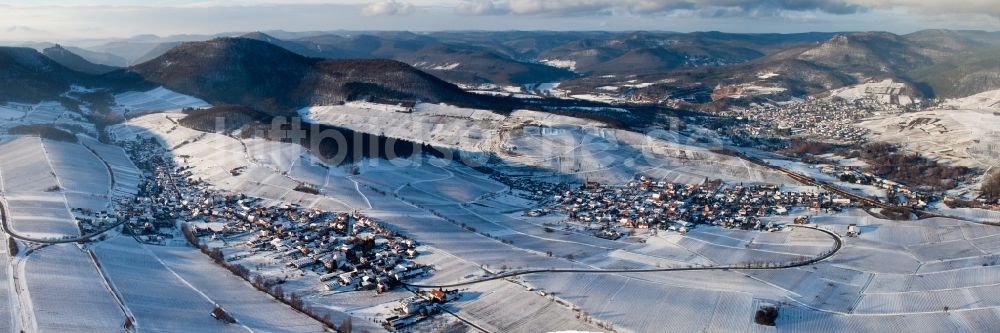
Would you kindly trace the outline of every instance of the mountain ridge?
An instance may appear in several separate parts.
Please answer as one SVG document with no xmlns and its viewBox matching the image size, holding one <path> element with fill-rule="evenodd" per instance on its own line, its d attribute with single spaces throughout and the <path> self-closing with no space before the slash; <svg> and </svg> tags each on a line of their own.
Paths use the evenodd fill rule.
<svg viewBox="0 0 1000 333">
<path fill-rule="evenodd" d="M 479 98 L 431 75 L 398 61 L 373 59 L 329 60 L 306 57 L 267 42 L 245 38 L 219 38 L 208 41 L 183 43 L 158 57 L 127 69 L 146 79 L 182 93 L 200 97 L 213 104 L 236 104 L 250 106 L 272 114 L 289 114 L 297 108 L 318 104 L 328 104 L 360 99 L 375 100 L 390 103 L 407 103 L 417 100 L 463 104 L 477 104 Z"/>
<path fill-rule="evenodd" d="M 68 68 L 80 72 L 99 75 L 107 73 L 115 70 L 118 68 L 116 67 L 98 64 L 89 61 L 72 51 L 57 44 L 53 46 L 42 50 L 42 54 L 56 62 L 59 63 Z"/>
</svg>

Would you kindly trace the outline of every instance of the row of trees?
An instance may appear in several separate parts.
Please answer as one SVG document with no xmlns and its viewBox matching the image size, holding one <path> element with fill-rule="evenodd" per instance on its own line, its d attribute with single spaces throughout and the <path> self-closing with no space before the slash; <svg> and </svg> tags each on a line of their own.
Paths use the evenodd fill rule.
<svg viewBox="0 0 1000 333">
<path fill-rule="evenodd" d="M 815 155 L 821 155 L 833 152 L 837 147 L 828 143 L 803 139 L 797 138 L 792 138 L 789 143 L 789 147 L 782 152 L 792 156 Z"/>
</svg>

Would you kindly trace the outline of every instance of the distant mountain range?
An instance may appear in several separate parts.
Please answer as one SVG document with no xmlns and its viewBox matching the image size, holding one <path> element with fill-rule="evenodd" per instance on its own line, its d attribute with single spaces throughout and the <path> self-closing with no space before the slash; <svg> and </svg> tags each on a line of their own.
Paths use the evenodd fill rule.
<svg viewBox="0 0 1000 333">
<path fill-rule="evenodd" d="M 881 32 L 868 32 L 839 34 L 824 42 L 809 46 L 787 48 L 740 66 L 723 67 L 717 74 L 702 78 L 708 81 L 725 82 L 725 77 L 738 82 L 755 82 L 762 73 L 777 73 L 776 80 L 784 80 L 778 85 L 804 95 L 873 79 L 889 78 L 913 85 L 924 96 L 957 97 L 961 94 L 985 91 L 1000 88 L 998 84 L 983 81 L 958 89 L 951 85 L 952 81 L 962 81 L 962 76 L 996 76 L 1000 71 L 1000 58 L 985 59 L 955 71 L 934 70 L 934 68 L 969 57 L 980 59 L 985 55 L 994 54 L 1000 49 L 1000 34 L 993 33 L 949 31 L 926 31 L 904 36 Z"/>
<path fill-rule="evenodd" d="M 42 52 L 24 48 L 0 48 L 0 84 L 11 89 L 0 94 L 9 99 L 42 96 L 79 83 L 115 86 L 134 84 L 158 84 L 217 103 L 247 105 L 270 111 L 318 103 L 329 103 L 353 99 L 375 99 L 398 102 L 417 100 L 488 106 L 497 100 L 467 93 L 458 87 L 517 86 L 548 82 L 561 82 L 560 88 L 572 94 L 592 94 L 614 88 L 620 94 L 638 96 L 646 100 L 663 100 L 688 94 L 701 96 L 688 101 L 708 104 L 726 91 L 752 87 L 769 90 L 768 100 L 805 96 L 872 80 L 891 79 L 908 84 L 913 95 L 931 97 L 959 97 L 1000 88 L 1000 32 L 927 30 L 905 35 L 880 32 L 768 34 L 637 32 L 448 32 L 425 33 L 393 32 L 228 33 L 215 36 L 179 36 L 167 38 L 148 36 L 90 44 L 85 47 L 39 43 L 25 44 Z"/>
<path fill-rule="evenodd" d="M 351 36 L 329 35 L 315 36 L 292 40 L 281 40 L 260 32 L 245 35 L 245 37 L 269 42 L 305 56 L 328 59 L 390 59 L 402 61 L 447 80 L 457 83 L 473 84 L 490 83 L 519 85 L 531 83 L 560 81 L 576 76 L 570 71 L 533 62 L 520 61 L 491 49 L 475 45 L 442 42 L 431 37 L 409 33 L 389 33 Z"/>
</svg>

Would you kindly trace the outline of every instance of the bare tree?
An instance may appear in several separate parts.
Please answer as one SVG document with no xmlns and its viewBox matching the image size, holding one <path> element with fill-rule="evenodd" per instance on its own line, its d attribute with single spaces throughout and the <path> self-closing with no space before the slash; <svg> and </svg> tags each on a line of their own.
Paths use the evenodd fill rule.
<svg viewBox="0 0 1000 333">
<path fill-rule="evenodd" d="M 1000 171 L 997 171 L 992 174 L 987 176 L 983 182 L 981 186 L 982 195 L 988 200 L 992 202 L 995 202 L 1000 199 Z"/>
</svg>

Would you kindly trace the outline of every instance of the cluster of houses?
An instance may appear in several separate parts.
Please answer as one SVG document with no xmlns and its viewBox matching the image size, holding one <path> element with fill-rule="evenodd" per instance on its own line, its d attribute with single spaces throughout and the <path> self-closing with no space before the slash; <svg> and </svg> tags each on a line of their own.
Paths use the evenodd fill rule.
<svg viewBox="0 0 1000 333">
<path fill-rule="evenodd" d="M 875 186 L 885 190 L 888 203 L 900 206 L 906 206 L 920 209 L 927 208 L 928 202 L 938 199 L 934 197 L 922 192 L 914 190 L 900 183 L 877 176 L 870 172 L 864 171 L 860 168 L 851 166 L 828 165 L 819 166 L 821 172 L 835 176 L 844 182 L 854 184 Z"/>
<path fill-rule="evenodd" d="M 489 178 L 508 186 L 512 189 L 521 190 L 527 199 L 539 201 L 543 201 L 556 195 L 564 192 L 570 189 L 569 185 L 565 183 L 554 183 L 536 180 L 530 177 L 514 176 L 498 172 L 491 172 Z"/>
<path fill-rule="evenodd" d="M 622 234 L 616 230 L 620 227 L 644 229 L 649 228 L 685 232 L 698 224 L 707 224 L 749 230 L 776 230 L 782 226 L 763 221 L 759 218 L 774 215 L 785 215 L 795 208 L 818 210 L 840 209 L 852 205 L 851 200 L 838 198 L 834 194 L 809 192 L 783 192 L 776 186 L 769 185 L 729 186 L 719 181 L 709 182 L 699 185 L 667 183 L 640 176 L 624 185 L 608 186 L 592 182 L 554 197 L 562 209 L 568 214 L 571 220 L 586 224 L 596 231 L 597 237 L 614 238 Z"/>
<path fill-rule="evenodd" d="M 392 231 L 371 219 L 357 213 L 329 213 L 286 206 L 271 209 L 258 207 L 245 219 L 238 219 L 227 224 L 236 233 L 251 232 L 251 236 L 246 238 L 245 245 L 253 253 L 263 251 L 275 252 L 292 268 L 316 272 L 328 290 L 374 290 L 379 293 L 392 289 L 403 281 L 429 273 L 427 268 L 412 261 L 418 254 L 416 242 Z"/>
<path fill-rule="evenodd" d="M 117 210 L 110 210 L 106 209 L 98 211 L 85 208 L 73 208 L 71 211 L 77 223 L 81 235 L 89 235 L 108 228 L 122 220 Z M 129 201 L 123 199 L 121 203 L 126 203 Z"/>
<path fill-rule="evenodd" d="M 859 120 L 876 115 L 901 112 L 898 106 L 884 103 L 876 103 L 868 99 L 850 101 L 834 99 L 811 99 L 796 103 L 770 104 L 752 104 L 746 107 L 720 111 L 721 115 L 737 121 L 723 129 L 727 134 L 735 139 L 744 138 L 769 138 L 806 137 L 823 141 L 842 142 L 865 142 L 868 130 L 855 126 Z"/>
<path fill-rule="evenodd" d="M 458 294 L 457 290 L 432 289 L 428 291 L 419 291 L 418 295 L 401 300 L 393 310 L 393 315 L 387 318 L 382 324 L 387 328 L 393 330 L 399 330 L 406 327 L 428 318 L 440 312 L 439 304 L 448 302 L 456 298 Z"/>
<path fill-rule="evenodd" d="M 125 232 L 142 241 L 158 243 L 176 233 L 178 220 L 186 225 L 185 236 L 190 238 L 241 242 L 250 254 L 262 252 L 271 254 L 289 268 L 315 272 L 328 289 L 371 290 L 382 292 L 398 286 L 401 281 L 428 273 L 428 269 L 411 261 L 418 255 L 416 242 L 387 228 L 373 220 L 358 213 L 333 213 L 291 205 L 270 205 L 258 198 L 252 198 L 236 193 L 223 193 L 213 190 L 192 176 L 190 171 L 176 167 L 158 151 L 156 142 L 137 141 L 126 145 L 126 149 L 141 168 L 153 175 L 140 188 L 136 198 L 121 208 Z"/>
</svg>

